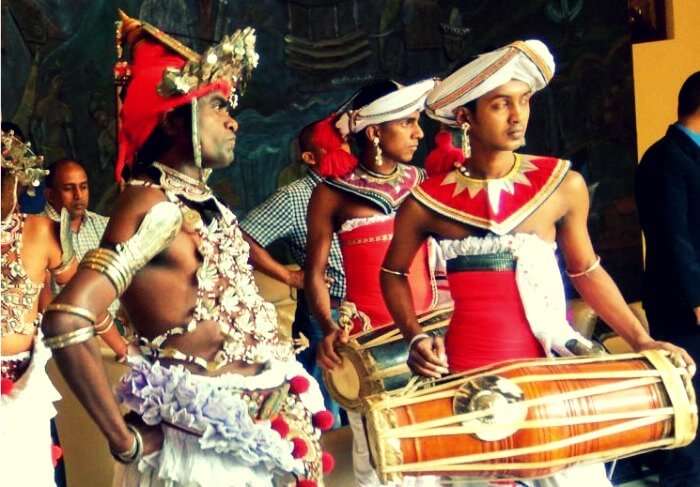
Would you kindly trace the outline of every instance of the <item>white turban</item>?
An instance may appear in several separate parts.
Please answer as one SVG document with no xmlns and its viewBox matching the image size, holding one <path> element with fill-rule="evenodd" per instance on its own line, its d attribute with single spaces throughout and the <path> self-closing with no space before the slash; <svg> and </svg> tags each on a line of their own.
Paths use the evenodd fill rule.
<svg viewBox="0 0 700 487">
<path fill-rule="evenodd" d="M 434 88 L 435 82 L 432 78 L 406 86 L 396 83 L 398 89 L 379 98 L 361 108 L 354 110 L 348 110 L 339 117 L 336 126 L 344 136 L 351 132 L 356 133 L 360 132 L 370 125 L 396 120 L 406 117 L 417 110 L 421 111 L 425 110 L 425 103 L 427 95 Z"/>
<path fill-rule="evenodd" d="M 552 78 L 555 68 L 553 57 L 545 44 L 539 40 L 515 41 L 502 48 L 481 55 L 476 59 L 454 72 L 435 87 L 427 98 L 426 114 L 432 118 L 452 126 L 457 126 L 453 110 L 512 80 L 518 80 L 527 83 L 534 92 L 544 88 Z"/>
</svg>

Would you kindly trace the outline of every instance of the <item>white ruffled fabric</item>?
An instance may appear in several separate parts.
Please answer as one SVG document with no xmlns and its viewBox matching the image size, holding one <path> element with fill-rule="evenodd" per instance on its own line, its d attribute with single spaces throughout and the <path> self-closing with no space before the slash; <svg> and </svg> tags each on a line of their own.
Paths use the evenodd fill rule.
<svg viewBox="0 0 700 487">
<path fill-rule="evenodd" d="M 395 218 L 395 213 L 387 215 L 383 214 L 374 215 L 369 217 L 365 217 L 353 218 L 345 221 L 341 226 L 338 233 L 348 232 L 357 228 L 374 223 L 390 220 Z"/>
<path fill-rule="evenodd" d="M 50 431 L 50 420 L 57 414 L 53 402 L 60 400 L 61 396 L 50 381 L 45 369 L 47 361 L 51 356 L 50 351 L 42 344 L 40 333 L 35 339 L 33 354 L 29 367 L 14 385 L 10 394 L 0 396 L 0 457 L 3 466 L 0 472 L 1 485 L 14 486 L 22 486 L 55 487 L 51 450 L 52 442 Z"/>
<path fill-rule="evenodd" d="M 237 459 L 231 454 L 216 452 L 221 448 L 202 448 L 202 437 L 186 433 L 163 424 L 164 438 L 162 449 L 145 457 L 136 465 L 116 465 L 113 487 L 202 487 L 206 486 L 239 487 L 269 487 L 273 485 L 273 473 L 271 468 L 262 464 L 252 467 Z M 309 386 L 307 391 L 299 395 L 302 403 L 313 414 L 325 409 L 324 400 L 317 382 L 310 376 L 295 359 L 285 362 L 275 361 L 265 370 L 256 376 L 244 376 L 237 374 L 226 374 L 216 377 L 211 377 L 192 374 L 178 365 L 177 375 L 187 375 L 187 381 L 202 385 L 203 394 L 213 387 L 253 390 L 274 388 L 283 382 L 300 375 L 308 378 Z M 151 364 L 142 356 L 129 356 L 130 366 L 162 367 L 158 364 Z M 303 470 L 301 460 L 291 459 L 295 464 L 295 470 Z M 291 443 L 286 454 L 291 455 Z"/>
<path fill-rule="evenodd" d="M 555 253 L 556 243 L 547 242 L 532 234 L 519 233 L 500 236 L 470 237 L 458 240 L 442 240 L 440 245 L 447 260 L 460 256 L 478 255 L 505 252 L 512 253 L 516 261 L 516 282 L 528 321 L 532 331 L 548 356 L 552 356 L 553 351 L 562 356 L 569 356 L 573 354 L 565 347 L 568 341 L 574 339 L 582 342 L 590 347 L 592 343 L 571 327 L 566 318 L 566 302 L 564 289 Z"/>
</svg>

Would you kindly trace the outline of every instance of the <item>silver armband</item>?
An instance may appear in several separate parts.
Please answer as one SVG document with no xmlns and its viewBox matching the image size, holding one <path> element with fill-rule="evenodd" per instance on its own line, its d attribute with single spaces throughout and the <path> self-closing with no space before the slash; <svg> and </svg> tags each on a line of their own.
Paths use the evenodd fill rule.
<svg viewBox="0 0 700 487">
<path fill-rule="evenodd" d="M 128 241 L 116 244 L 116 249 L 99 248 L 88 252 L 80 263 L 80 267 L 94 270 L 102 273 L 108 278 L 117 291 L 117 295 L 121 295 L 129 285 L 135 273 L 142 268 L 156 255 L 169 246 L 177 234 L 182 223 L 182 215 L 178 206 L 170 202 L 160 202 L 152 207 L 146 214 L 137 231 Z"/>
</svg>

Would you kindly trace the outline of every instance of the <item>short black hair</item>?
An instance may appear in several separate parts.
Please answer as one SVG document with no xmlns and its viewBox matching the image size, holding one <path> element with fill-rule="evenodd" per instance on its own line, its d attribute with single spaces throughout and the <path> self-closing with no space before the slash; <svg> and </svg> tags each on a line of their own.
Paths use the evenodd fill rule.
<svg viewBox="0 0 700 487">
<path fill-rule="evenodd" d="M 683 84 L 678 95 L 678 114 L 679 118 L 689 116 L 695 114 L 700 108 L 700 71 L 697 71 L 690 75 Z"/>
<path fill-rule="evenodd" d="M 69 158 L 62 158 L 57 160 L 50 164 L 47 168 L 49 172 L 45 179 L 45 187 L 53 189 L 54 185 L 55 177 L 57 173 L 62 167 L 70 165 L 76 165 L 80 167 L 87 173 L 85 166 L 79 162 L 73 159 Z"/>
<path fill-rule="evenodd" d="M 6 133 L 12 131 L 17 138 L 22 142 L 26 142 L 26 138 L 23 132 L 19 126 L 13 122 L 9 121 L 1 121 L 1 130 Z"/>
<path fill-rule="evenodd" d="M 300 153 L 312 151 L 313 147 L 312 139 L 314 126 L 319 122 L 315 121 L 309 124 L 308 124 L 302 128 L 298 135 L 298 140 Z"/>
</svg>

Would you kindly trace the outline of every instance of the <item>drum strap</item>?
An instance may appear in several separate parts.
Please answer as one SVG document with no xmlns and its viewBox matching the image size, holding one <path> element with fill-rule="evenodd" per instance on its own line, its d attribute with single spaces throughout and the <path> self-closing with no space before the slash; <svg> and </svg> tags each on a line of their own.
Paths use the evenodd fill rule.
<svg viewBox="0 0 700 487">
<path fill-rule="evenodd" d="M 674 442 L 667 448 L 676 448 L 687 444 L 693 439 L 696 425 L 694 425 L 693 414 L 694 405 L 690 404 L 689 396 L 678 369 L 667 356 L 667 354 L 659 350 L 650 350 L 641 352 L 659 372 L 674 411 Z"/>
</svg>

